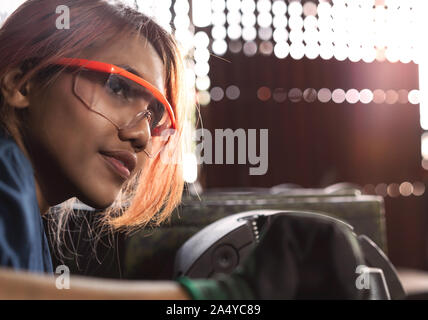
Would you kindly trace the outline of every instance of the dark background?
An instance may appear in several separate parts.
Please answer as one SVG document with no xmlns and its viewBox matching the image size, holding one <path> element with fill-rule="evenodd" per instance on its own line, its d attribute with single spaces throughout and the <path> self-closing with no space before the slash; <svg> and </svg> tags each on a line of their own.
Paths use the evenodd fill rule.
<svg viewBox="0 0 428 320">
<path fill-rule="evenodd" d="M 211 87 L 219 87 L 224 90 L 230 85 L 237 85 L 241 91 L 238 100 L 231 100 L 226 97 L 219 101 L 211 101 L 209 105 L 200 107 L 204 126 L 214 135 L 215 128 L 269 129 L 269 167 L 265 176 L 249 176 L 250 165 L 204 165 L 199 179 L 205 188 L 232 187 L 269 187 L 283 183 L 293 183 L 306 187 L 324 187 L 337 182 L 352 182 L 364 187 L 367 193 L 376 194 L 373 187 L 381 183 L 425 182 L 427 175 L 421 164 L 421 129 L 419 119 L 419 106 L 410 103 L 382 104 L 345 103 L 338 104 L 334 102 L 322 103 L 317 100 L 309 103 L 303 99 L 299 102 L 292 102 L 287 98 L 285 102 L 279 103 L 272 98 L 262 102 L 257 96 L 257 91 L 262 85 L 271 89 L 282 88 L 286 91 L 296 87 L 303 91 L 307 88 L 328 88 L 332 91 L 337 88 L 345 90 L 354 89 L 412 90 L 418 88 L 418 66 L 412 62 L 407 64 L 376 61 L 372 63 L 316 59 L 312 60 L 307 59 L 295 60 L 289 56 L 284 59 L 258 54 L 252 57 L 245 56 L 242 52 L 236 54 L 228 52 L 221 59 L 214 56 L 210 57 L 210 69 Z M 385 196 L 387 232 L 389 255 L 393 263 L 399 266 L 427 269 L 427 193 L 420 196 Z"/>
</svg>

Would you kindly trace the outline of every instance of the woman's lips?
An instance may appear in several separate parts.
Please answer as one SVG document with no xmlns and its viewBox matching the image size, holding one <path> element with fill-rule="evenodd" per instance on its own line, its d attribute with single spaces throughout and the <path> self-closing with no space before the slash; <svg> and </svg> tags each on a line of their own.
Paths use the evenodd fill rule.
<svg viewBox="0 0 428 320">
<path fill-rule="evenodd" d="M 127 180 L 130 176 L 136 165 L 136 155 L 130 152 L 126 151 L 111 151 L 109 152 L 100 152 L 100 153 L 112 169 L 123 178 Z"/>
</svg>

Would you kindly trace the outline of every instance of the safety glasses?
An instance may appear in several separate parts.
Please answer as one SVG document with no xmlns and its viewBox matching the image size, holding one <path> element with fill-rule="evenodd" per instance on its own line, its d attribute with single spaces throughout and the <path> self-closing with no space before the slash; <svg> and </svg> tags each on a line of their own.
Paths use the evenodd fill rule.
<svg viewBox="0 0 428 320">
<path fill-rule="evenodd" d="M 133 127 L 143 122 L 143 129 L 150 138 L 144 151 L 150 158 L 156 157 L 169 141 L 169 137 L 175 132 L 176 127 L 175 116 L 171 106 L 163 94 L 154 86 L 142 78 L 122 68 L 111 64 L 95 61 L 73 58 L 62 58 L 54 64 L 63 66 L 78 68 L 73 79 L 73 89 L 78 98 L 92 111 L 103 117 L 113 124 L 119 130 Z"/>
</svg>

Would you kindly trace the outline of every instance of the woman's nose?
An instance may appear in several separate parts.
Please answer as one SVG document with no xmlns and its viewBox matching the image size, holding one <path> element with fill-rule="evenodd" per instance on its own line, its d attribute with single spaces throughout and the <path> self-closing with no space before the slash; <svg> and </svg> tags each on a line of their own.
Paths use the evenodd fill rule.
<svg viewBox="0 0 428 320">
<path fill-rule="evenodd" d="M 149 123 L 147 119 L 145 117 L 139 121 L 135 122 L 132 126 L 123 127 L 118 130 L 120 140 L 126 141 L 127 140 L 131 142 L 133 148 L 138 152 L 145 150 L 150 140 L 151 136 L 151 132 Z"/>
</svg>

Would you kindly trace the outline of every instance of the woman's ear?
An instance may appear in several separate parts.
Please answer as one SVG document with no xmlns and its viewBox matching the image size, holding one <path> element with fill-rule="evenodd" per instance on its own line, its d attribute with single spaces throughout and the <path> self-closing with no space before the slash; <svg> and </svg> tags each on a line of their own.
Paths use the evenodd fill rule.
<svg viewBox="0 0 428 320">
<path fill-rule="evenodd" d="M 30 103 L 28 94 L 29 90 L 29 82 L 25 83 L 22 87 L 18 88 L 17 84 L 18 84 L 23 74 L 19 68 L 14 68 L 5 74 L 0 84 L 1 88 L 1 92 L 7 104 L 13 107 L 20 108 L 24 108 L 28 107 Z"/>
</svg>

